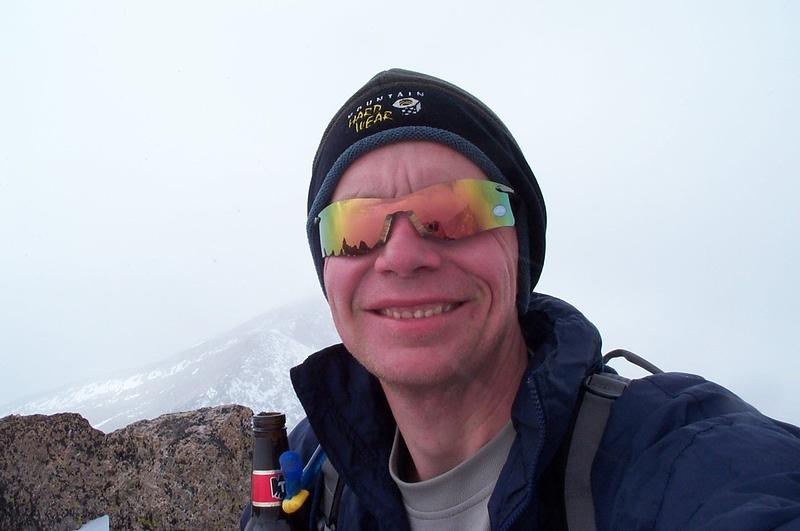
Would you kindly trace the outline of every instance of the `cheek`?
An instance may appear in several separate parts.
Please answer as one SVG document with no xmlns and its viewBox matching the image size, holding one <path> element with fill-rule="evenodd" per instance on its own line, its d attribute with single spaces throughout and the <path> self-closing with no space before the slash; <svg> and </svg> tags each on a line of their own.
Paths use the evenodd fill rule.
<svg viewBox="0 0 800 531">
<path fill-rule="evenodd" d="M 513 228 L 501 228 L 490 232 L 493 248 L 492 252 L 496 258 L 493 264 L 485 269 L 486 274 L 492 288 L 501 299 L 510 299 L 515 306 L 517 287 L 518 258 L 519 254 L 516 233 Z"/>
<path fill-rule="evenodd" d="M 519 251 L 517 235 L 515 230 L 511 228 L 507 228 L 506 232 L 500 235 L 500 244 L 503 250 L 506 261 L 508 279 L 512 291 L 511 298 L 515 306 L 518 287 L 518 263 Z"/>
<path fill-rule="evenodd" d="M 366 265 L 364 260 L 359 257 L 348 258 L 338 257 L 327 257 L 323 265 L 323 276 L 329 305 L 335 322 L 339 323 L 352 313 L 352 304 L 355 293 L 363 276 Z"/>
<path fill-rule="evenodd" d="M 346 286 L 346 278 L 341 270 L 341 265 L 337 263 L 337 258 L 325 258 L 323 265 L 323 276 L 328 303 L 333 321 L 339 335 L 346 342 L 348 334 L 347 319 L 344 310 L 349 306 L 344 299 L 343 291 Z"/>
<path fill-rule="evenodd" d="M 337 308 L 341 305 L 343 294 L 347 287 L 347 281 L 346 268 L 342 267 L 341 259 L 331 258 L 325 258 L 323 266 L 323 276 L 328 302 L 336 319 Z"/>
<path fill-rule="evenodd" d="M 368 273 L 370 266 L 369 257 L 327 257 L 323 265 L 323 279 L 325 283 L 328 302 L 332 318 L 337 331 L 342 341 L 351 352 L 360 351 L 359 344 L 359 339 L 363 334 L 363 325 L 356 310 L 358 291 Z"/>
</svg>

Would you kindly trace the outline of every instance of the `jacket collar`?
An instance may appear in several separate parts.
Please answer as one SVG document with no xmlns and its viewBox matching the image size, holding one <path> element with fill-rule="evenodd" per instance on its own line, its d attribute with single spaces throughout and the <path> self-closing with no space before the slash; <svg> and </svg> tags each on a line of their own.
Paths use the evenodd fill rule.
<svg viewBox="0 0 800 531">
<path fill-rule="evenodd" d="M 493 522 L 503 522 L 514 518 L 536 495 L 536 482 L 558 450 L 570 424 L 582 382 L 587 375 L 602 368 L 600 336 L 595 327 L 577 310 L 562 300 L 534 293 L 527 313 L 520 319 L 531 356 L 512 409 L 512 419 L 518 434 L 489 505 Z M 310 356 L 305 362 L 291 371 L 292 381 L 312 427 L 333 465 L 361 501 L 382 523 L 406 521 L 400 495 L 388 472 L 388 463 L 395 427 L 395 423 L 378 381 L 363 368 L 342 345 L 335 345 Z"/>
<path fill-rule="evenodd" d="M 579 398 L 582 383 L 587 376 L 602 369 L 601 344 L 599 332 L 582 314 L 569 304 L 549 296 L 534 293 L 527 313 L 521 319 L 521 323 L 531 355 L 528 368 L 519 387 L 512 411 L 512 420 L 518 435 L 490 500 L 489 509 L 493 527 L 507 528 L 516 517 L 539 497 L 538 487 L 540 478 L 559 450 L 571 424 L 573 412 Z M 540 511 L 539 504 L 533 504 L 533 513 Z"/>
</svg>

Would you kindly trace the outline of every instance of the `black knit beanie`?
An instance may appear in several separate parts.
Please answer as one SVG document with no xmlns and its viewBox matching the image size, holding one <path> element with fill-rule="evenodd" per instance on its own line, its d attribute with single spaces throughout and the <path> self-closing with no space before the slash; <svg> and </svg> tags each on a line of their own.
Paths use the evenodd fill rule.
<svg viewBox="0 0 800 531">
<path fill-rule="evenodd" d="M 350 98 L 332 119 L 324 133 L 314 159 L 308 197 L 307 235 L 321 286 L 324 292 L 323 262 L 316 219 L 320 211 L 329 204 L 338 181 L 344 172 L 356 159 L 370 151 L 389 144 L 404 141 L 430 141 L 446 145 L 465 156 L 481 168 L 490 180 L 511 186 L 517 193 L 512 197 L 519 247 L 517 307 L 521 313 L 526 311 L 531 293 L 540 276 L 543 266 L 545 246 L 546 213 L 542 195 L 534 175 L 512 135 L 498 117 L 478 99 L 455 85 L 428 75 L 400 69 L 393 69 L 377 74 Z"/>
</svg>

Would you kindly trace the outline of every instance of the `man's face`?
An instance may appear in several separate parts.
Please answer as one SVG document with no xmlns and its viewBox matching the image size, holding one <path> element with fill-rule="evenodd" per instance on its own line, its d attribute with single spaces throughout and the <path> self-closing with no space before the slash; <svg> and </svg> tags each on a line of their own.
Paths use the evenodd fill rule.
<svg viewBox="0 0 800 531">
<path fill-rule="evenodd" d="M 339 333 L 348 349 L 366 368 L 386 385 L 427 386 L 468 381 L 511 355 L 509 344 L 520 335 L 515 304 L 518 248 L 514 227 L 504 227 L 486 231 L 458 240 L 444 240 L 421 237 L 405 214 L 397 214 L 386 244 L 362 256 L 325 258 L 324 279 L 333 318 Z M 485 174 L 470 160 L 443 145 L 425 142 L 404 142 L 383 147 L 361 157 L 344 173 L 334 193 L 333 201 L 357 197 L 394 198 L 440 183 L 460 179 L 486 179 Z"/>
</svg>

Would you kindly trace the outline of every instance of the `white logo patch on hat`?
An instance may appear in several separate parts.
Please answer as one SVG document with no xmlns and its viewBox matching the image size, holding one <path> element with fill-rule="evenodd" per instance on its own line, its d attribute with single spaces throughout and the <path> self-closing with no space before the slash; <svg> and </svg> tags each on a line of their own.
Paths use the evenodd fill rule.
<svg viewBox="0 0 800 531">
<path fill-rule="evenodd" d="M 421 109 L 421 102 L 415 98 L 411 97 L 406 97 L 397 100 L 393 103 L 393 107 L 400 109 L 401 114 L 406 116 L 418 113 Z"/>
</svg>

